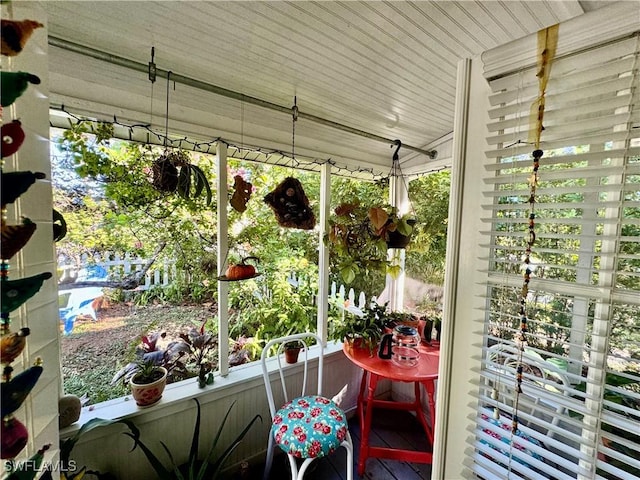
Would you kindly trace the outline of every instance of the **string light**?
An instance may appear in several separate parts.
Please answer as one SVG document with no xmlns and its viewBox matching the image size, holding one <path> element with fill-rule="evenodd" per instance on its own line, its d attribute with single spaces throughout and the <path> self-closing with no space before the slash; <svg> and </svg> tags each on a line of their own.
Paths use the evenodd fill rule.
<svg viewBox="0 0 640 480">
<path fill-rule="evenodd" d="M 302 159 L 299 153 L 293 154 L 286 151 L 241 143 L 240 146 L 219 136 L 207 141 L 197 141 L 190 139 L 186 136 L 178 138 L 161 133 L 152 129 L 150 124 L 135 123 L 131 124 L 121 122 L 114 114 L 113 121 L 106 122 L 125 130 L 129 141 L 151 145 L 155 144 L 169 148 L 176 148 L 214 155 L 217 143 L 224 143 L 230 151 L 229 157 L 241 160 L 260 162 L 259 158 L 250 159 L 250 155 L 265 155 L 267 162 L 261 162 L 282 166 L 290 166 L 294 168 L 311 171 L 317 171 L 322 166 L 327 164 L 331 165 L 334 175 L 352 177 L 356 174 L 362 177 L 370 177 L 371 181 L 376 181 L 388 177 L 380 173 L 376 173 L 373 168 L 353 167 L 346 165 L 341 165 L 331 158 L 306 157 Z M 76 125 L 84 123 L 94 124 L 100 121 L 82 117 L 67 110 L 64 105 L 51 108 L 62 111 L 72 119 Z M 146 137 L 145 141 L 139 140 L 140 135 Z M 51 127 L 57 127 L 51 123 Z"/>
</svg>

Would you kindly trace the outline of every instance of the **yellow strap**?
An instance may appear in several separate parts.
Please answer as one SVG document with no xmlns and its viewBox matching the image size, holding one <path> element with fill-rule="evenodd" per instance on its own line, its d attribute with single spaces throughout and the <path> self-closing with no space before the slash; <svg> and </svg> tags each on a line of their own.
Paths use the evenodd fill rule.
<svg viewBox="0 0 640 480">
<path fill-rule="evenodd" d="M 537 60 L 538 70 L 537 75 L 539 83 L 539 93 L 538 97 L 533 103 L 531 109 L 531 124 L 535 124 L 535 128 L 529 130 L 530 134 L 529 142 L 534 144 L 537 150 L 540 144 L 540 137 L 543 130 L 543 120 L 545 105 L 545 99 L 546 89 L 551 69 L 552 62 L 555 57 L 558 37 L 559 24 L 538 31 L 537 46 Z"/>
</svg>

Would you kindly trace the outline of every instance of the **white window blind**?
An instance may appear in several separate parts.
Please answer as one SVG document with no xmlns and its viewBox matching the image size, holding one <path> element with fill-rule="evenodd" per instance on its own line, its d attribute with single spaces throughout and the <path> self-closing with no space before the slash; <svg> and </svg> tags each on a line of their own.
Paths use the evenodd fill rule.
<svg viewBox="0 0 640 480">
<path fill-rule="evenodd" d="M 533 170 L 529 130 L 536 126 L 530 110 L 538 95 L 537 69 L 529 69 L 491 81 L 486 170 L 483 241 L 490 256 L 482 260 L 489 265 L 487 289 L 483 356 L 475 433 L 469 458 L 472 470 L 481 478 L 640 479 L 640 75 L 640 34 L 628 38 L 553 61 L 548 83 L 540 148 L 545 152 L 540 162 L 534 208 L 535 241 L 531 253 L 531 278 L 525 303 L 528 331 L 523 353 L 514 342 L 520 329 L 520 293 L 523 287 L 524 257 L 529 236 L 530 188 L 528 181 Z M 522 367 L 522 394 L 515 395 L 517 368 Z M 517 415 L 517 432 L 511 432 L 513 416 Z"/>
</svg>

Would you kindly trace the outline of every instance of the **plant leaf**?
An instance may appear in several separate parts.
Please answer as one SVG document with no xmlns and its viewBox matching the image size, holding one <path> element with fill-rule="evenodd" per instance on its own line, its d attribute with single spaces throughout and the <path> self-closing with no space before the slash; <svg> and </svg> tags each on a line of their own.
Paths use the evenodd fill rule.
<svg viewBox="0 0 640 480">
<path fill-rule="evenodd" d="M 388 213 L 381 207 L 374 207 L 369 209 L 368 216 L 375 230 L 377 231 L 383 228 L 388 221 L 389 217 Z"/>
<path fill-rule="evenodd" d="M 340 273 L 342 278 L 346 284 L 350 284 L 351 283 L 355 280 L 356 274 L 355 270 L 353 267 L 349 265 L 344 267 L 340 269 Z"/>
<path fill-rule="evenodd" d="M 191 182 L 191 177 L 190 166 L 182 166 L 180 170 L 178 178 L 177 193 L 183 198 L 187 200 L 190 198 Z"/>
<path fill-rule="evenodd" d="M 401 219 L 397 225 L 397 231 L 403 235 L 408 236 L 412 234 L 413 228 L 407 221 L 406 219 Z"/>
<path fill-rule="evenodd" d="M 227 459 L 240 444 L 248 432 L 249 430 L 258 419 L 262 422 L 262 418 L 260 414 L 256 414 L 243 430 L 228 447 L 218 459 L 215 463 L 215 468 L 213 473 L 212 478 L 216 478 L 219 472 Z M 202 480 L 201 476 L 198 480 Z"/>
<path fill-rule="evenodd" d="M 196 418 L 191 446 L 190 448 L 189 459 L 190 469 L 194 465 L 198 453 L 199 445 L 199 440 L 201 417 L 201 409 L 200 404 L 197 398 L 194 398 L 195 403 L 196 401 L 197 411 Z"/>
<path fill-rule="evenodd" d="M 166 469 L 161 462 L 149 448 L 140 440 L 139 436 L 139 432 L 136 427 L 137 434 L 133 434 L 128 432 L 124 432 L 124 434 L 132 438 L 135 443 L 132 452 L 136 447 L 140 447 L 147 459 L 158 476 L 159 480 L 174 480 L 171 476 L 171 472 Z"/>
</svg>

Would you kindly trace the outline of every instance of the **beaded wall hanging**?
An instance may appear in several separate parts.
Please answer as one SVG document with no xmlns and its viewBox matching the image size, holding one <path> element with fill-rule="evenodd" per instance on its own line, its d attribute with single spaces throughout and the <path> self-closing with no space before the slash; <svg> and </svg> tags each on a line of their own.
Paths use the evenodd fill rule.
<svg viewBox="0 0 640 480">
<path fill-rule="evenodd" d="M 516 434 L 518 430 L 518 418 L 520 395 L 522 394 L 523 364 L 522 358 L 527 341 L 529 314 L 527 312 L 527 300 L 531 275 L 531 253 L 536 240 L 535 225 L 535 214 L 536 192 L 539 178 L 538 173 L 543 152 L 540 148 L 540 140 L 541 134 L 544 130 L 543 121 L 545 105 L 545 97 L 548 80 L 557 45 L 558 25 L 554 25 L 538 32 L 538 69 L 537 74 L 539 86 L 539 95 L 532 105 L 531 122 L 536 127 L 529 130 L 535 149 L 532 153 L 532 172 L 528 180 L 529 186 L 528 232 L 525 237 L 526 243 L 524 261 L 525 267 L 523 277 L 523 284 L 518 296 L 518 314 L 520 321 L 520 330 L 516 337 L 516 344 L 518 351 L 514 405 L 514 411 L 512 419 L 512 434 Z"/>
</svg>

